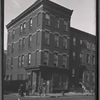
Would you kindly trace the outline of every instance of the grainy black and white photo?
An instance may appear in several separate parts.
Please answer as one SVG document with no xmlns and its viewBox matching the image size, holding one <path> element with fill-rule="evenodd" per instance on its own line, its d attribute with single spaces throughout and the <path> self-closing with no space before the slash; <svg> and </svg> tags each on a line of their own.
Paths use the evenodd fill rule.
<svg viewBox="0 0 100 100">
<path fill-rule="evenodd" d="M 4 100 L 62 100 L 95 100 L 96 82 L 96 67 L 97 69 L 96 60 L 96 0 L 5 0 L 4 5 L 4 54 L 3 81 L 3 92 Z"/>
</svg>

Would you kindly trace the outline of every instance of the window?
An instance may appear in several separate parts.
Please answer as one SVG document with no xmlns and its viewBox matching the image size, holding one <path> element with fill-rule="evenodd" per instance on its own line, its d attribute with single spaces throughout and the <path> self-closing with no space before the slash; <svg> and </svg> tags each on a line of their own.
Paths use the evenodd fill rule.
<svg viewBox="0 0 100 100">
<path fill-rule="evenodd" d="M 9 59 L 7 59 L 7 71 L 9 68 Z"/>
<path fill-rule="evenodd" d="M 67 37 L 65 35 L 63 38 L 63 46 L 66 50 L 67 48 Z"/>
<path fill-rule="evenodd" d="M 60 25 L 60 21 L 58 17 L 56 17 L 55 28 L 59 28 Z"/>
<path fill-rule="evenodd" d="M 90 64 L 90 56 L 91 55 L 87 54 L 87 64 Z"/>
<path fill-rule="evenodd" d="M 40 31 L 37 31 L 36 36 L 36 45 L 39 45 L 40 43 Z"/>
<path fill-rule="evenodd" d="M 80 44 L 82 44 L 82 42 L 84 41 L 80 40 Z"/>
<path fill-rule="evenodd" d="M 29 53 L 28 56 L 28 63 L 30 66 L 31 62 L 31 53 Z"/>
<path fill-rule="evenodd" d="M 23 27 L 21 23 L 20 28 L 20 35 L 21 35 L 23 31 Z"/>
<path fill-rule="evenodd" d="M 24 49 L 25 45 L 25 38 L 23 38 L 22 41 L 22 51 Z"/>
<path fill-rule="evenodd" d="M 37 50 L 35 54 L 35 65 L 38 65 L 38 60 L 39 54 L 39 50 Z"/>
<path fill-rule="evenodd" d="M 54 53 L 54 66 L 58 66 L 58 53 Z"/>
<path fill-rule="evenodd" d="M 21 74 L 21 80 L 23 80 L 23 74 Z"/>
<path fill-rule="evenodd" d="M 95 65 L 95 57 L 96 56 L 92 55 L 92 64 Z"/>
<path fill-rule="evenodd" d="M 76 38 L 73 38 L 73 45 L 76 45 Z"/>
<path fill-rule="evenodd" d="M 66 68 L 67 60 L 67 55 L 63 54 L 63 67 Z"/>
<path fill-rule="evenodd" d="M 40 25 L 41 18 L 41 14 L 40 11 L 37 15 L 37 25 Z"/>
<path fill-rule="evenodd" d="M 92 82 L 95 83 L 95 72 L 93 70 L 92 75 Z"/>
<path fill-rule="evenodd" d="M 83 52 L 81 52 L 80 55 L 80 61 L 82 64 L 83 60 Z"/>
<path fill-rule="evenodd" d="M 21 67 L 21 56 L 19 56 L 18 59 L 18 68 Z"/>
<path fill-rule="evenodd" d="M 12 75 L 10 75 L 10 80 L 12 80 Z"/>
<path fill-rule="evenodd" d="M 46 13 L 45 18 L 46 22 L 45 23 L 46 25 L 50 25 L 50 14 Z"/>
<path fill-rule="evenodd" d="M 31 47 L 32 37 L 32 35 L 29 35 L 29 41 L 28 46 Z"/>
<path fill-rule="evenodd" d="M 76 53 L 74 51 L 73 54 L 73 59 L 75 60 Z"/>
<path fill-rule="evenodd" d="M 29 23 L 29 28 L 32 28 L 33 20 L 34 19 L 30 18 Z"/>
<path fill-rule="evenodd" d="M 23 25 L 23 30 L 25 34 L 26 25 L 26 22 L 24 22 Z"/>
<path fill-rule="evenodd" d="M 87 40 L 87 49 L 91 50 L 90 49 L 90 44 Z"/>
<path fill-rule="evenodd" d="M 48 51 L 44 51 L 44 65 L 48 65 L 49 56 L 49 52 Z"/>
<path fill-rule="evenodd" d="M 69 26 L 68 28 L 69 22 L 65 20 L 64 19 L 65 31 L 69 31 L 68 30 Z"/>
<path fill-rule="evenodd" d="M 18 81 L 20 79 L 20 75 L 18 73 L 17 78 Z"/>
<path fill-rule="evenodd" d="M 9 75 L 6 75 L 6 80 L 9 80 Z"/>
<path fill-rule="evenodd" d="M 10 36 L 11 32 L 9 30 L 8 32 L 8 43 L 10 40 Z"/>
<path fill-rule="evenodd" d="M 96 45 L 92 44 L 92 50 L 95 51 L 95 46 Z"/>
<path fill-rule="evenodd" d="M 7 51 L 8 56 L 10 52 L 9 53 L 10 48 L 10 44 L 9 46 L 8 44 Z"/>
<path fill-rule="evenodd" d="M 56 32 L 54 38 L 56 45 L 57 48 L 59 45 L 59 34 L 57 33 Z"/>
<path fill-rule="evenodd" d="M 89 83 L 89 71 L 87 71 L 86 78 L 86 79 Z"/>
<path fill-rule="evenodd" d="M 15 30 L 13 30 L 12 33 L 12 39 L 14 39 L 15 34 Z"/>
<path fill-rule="evenodd" d="M 22 55 L 22 68 L 24 65 L 24 55 Z"/>
<path fill-rule="evenodd" d="M 75 77 L 75 69 L 72 69 L 72 77 Z"/>
<path fill-rule="evenodd" d="M 13 67 L 13 58 L 11 58 L 11 70 Z"/>
<path fill-rule="evenodd" d="M 45 31 L 45 42 L 48 46 L 49 44 L 49 39 L 50 41 L 49 35 L 49 31 Z"/>
<path fill-rule="evenodd" d="M 13 54 L 14 50 L 14 43 L 12 43 L 12 44 L 11 48 L 12 47 L 11 51 Z"/>
<path fill-rule="evenodd" d="M 19 43 L 19 51 L 21 51 L 21 48 L 22 42 L 20 38 Z"/>
</svg>

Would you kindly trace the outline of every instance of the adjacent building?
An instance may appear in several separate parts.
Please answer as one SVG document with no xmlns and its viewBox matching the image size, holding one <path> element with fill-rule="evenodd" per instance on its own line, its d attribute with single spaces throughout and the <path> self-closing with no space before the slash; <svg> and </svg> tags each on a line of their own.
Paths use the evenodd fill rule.
<svg viewBox="0 0 100 100">
<path fill-rule="evenodd" d="M 95 52 L 96 48 L 96 37 L 90 34 L 77 29 L 71 27 L 70 38 L 70 63 L 69 61 L 70 65 L 69 64 L 70 68 L 70 88 L 77 88 L 81 85 L 80 84 L 85 86 L 88 90 L 94 89 L 95 87 L 95 75 L 96 63 L 95 59 L 96 57 L 96 53 L 95 55 L 96 51 Z"/>
<path fill-rule="evenodd" d="M 70 72 L 76 73 L 76 71 L 78 71 L 77 76 L 75 73 L 74 77 L 79 76 L 79 70 L 83 70 L 86 66 L 87 69 L 89 65 L 90 70 L 95 64 L 91 67 L 92 66 L 87 64 L 86 62 L 82 63 L 75 59 L 81 59 L 79 58 L 83 55 L 81 54 L 80 53 L 84 53 L 86 57 L 88 52 L 90 57 L 90 53 L 92 58 L 93 54 L 94 56 L 94 63 L 95 61 L 95 52 L 90 49 L 89 51 L 86 46 L 80 46 L 80 39 L 82 40 L 81 42 L 83 43 L 83 40 L 95 44 L 94 36 L 90 35 L 87 35 L 87 33 L 78 30 L 70 27 L 70 23 L 71 17 L 73 10 L 68 9 L 63 7 L 48 0 L 37 0 L 34 4 L 17 17 L 10 22 L 7 26 L 8 32 L 7 56 L 6 79 L 7 80 L 27 80 L 31 85 L 35 92 L 39 92 L 39 86 L 41 85 L 43 89 L 45 88 L 47 93 L 52 92 L 60 91 L 64 90 L 65 91 L 69 91 L 69 88 L 73 86 L 77 86 L 77 82 L 84 81 L 83 76 L 84 76 L 82 71 L 81 76 L 81 78 L 77 77 L 78 80 L 74 81 L 75 78 L 71 77 L 72 73 Z M 75 48 L 77 40 L 79 43 Z M 72 42 L 73 42 L 74 40 L 75 42 L 75 46 L 74 46 Z M 71 60 L 73 59 L 73 55 L 75 56 L 74 59 L 76 60 Z M 75 38 L 78 37 L 78 40 L 76 39 L 72 40 Z M 75 57 L 78 56 L 79 52 L 79 56 L 80 57 Z M 76 53 L 77 50 L 77 55 Z M 94 73 L 94 68 L 93 71 Z M 88 73 L 90 72 L 89 70 Z"/>
</svg>

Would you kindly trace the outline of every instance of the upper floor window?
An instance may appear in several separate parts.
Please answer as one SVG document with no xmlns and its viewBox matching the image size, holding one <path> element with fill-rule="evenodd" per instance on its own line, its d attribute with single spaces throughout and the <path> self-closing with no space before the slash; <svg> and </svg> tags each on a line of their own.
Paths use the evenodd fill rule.
<svg viewBox="0 0 100 100">
<path fill-rule="evenodd" d="M 23 31 L 23 27 L 21 23 L 20 28 L 20 35 L 21 35 Z"/>
<path fill-rule="evenodd" d="M 7 49 L 7 53 L 9 56 L 10 50 L 10 45 L 8 45 Z"/>
<path fill-rule="evenodd" d="M 92 82 L 95 82 L 95 72 L 93 70 L 92 75 Z"/>
<path fill-rule="evenodd" d="M 33 19 L 31 18 L 30 17 L 29 24 L 29 28 L 31 28 L 33 23 Z"/>
<path fill-rule="evenodd" d="M 23 80 L 23 74 L 21 74 L 21 80 Z"/>
<path fill-rule="evenodd" d="M 60 22 L 59 17 L 56 17 L 55 26 L 55 28 L 59 28 L 60 24 Z"/>
<path fill-rule="evenodd" d="M 14 39 L 15 34 L 15 30 L 13 30 L 12 33 L 12 39 Z"/>
<path fill-rule="evenodd" d="M 28 46 L 31 47 L 32 37 L 32 35 L 29 35 L 29 42 Z"/>
<path fill-rule="evenodd" d="M 76 45 L 76 38 L 73 38 L 73 45 Z"/>
<path fill-rule="evenodd" d="M 66 50 L 67 48 L 67 37 L 65 35 L 63 38 L 63 46 Z"/>
<path fill-rule="evenodd" d="M 89 71 L 87 71 L 86 75 L 86 79 L 89 83 Z"/>
<path fill-rule="evenodd" d="M 83 52 L 81 52 L 80 55 L 80 61 L 82 64 L 83 60 Z"/>
<path fill-rule="evenodd" d="M 10 40 L 10 36 L 11 32 L 9 30 L 8 32 L 8 43 Z"/>
<path fill-rule="evenodd" d="M 28 63 L 30 66 L 31 62 L 31 53 L 28 53 Z"/>
<path fill-rule="evenodd" d="M 14 43 L 12 43 L 12 44 L 11 48 L 12 47 L 11 51 L 13 54 L 14 50 Z"/>
<path fill-rule="evenodd" d="M 63 54 L 63 67 L 66 68 L 67 64 L 66 66 L 67 62 L 67 55 L 65 54 Z"/>
<path fill-rule="evenodd" d="M 19 52 L 21 49 L 22 42 L 20 38 L 19 43 Z"/>
<path fill-rule="evenodd" d="M 24 22 L 23 25 L 23 30 L 25 33 L 26 26 L 26 22 Z"/>
<path fill-rule="evenodd" d="M 48 65 L 49 56 L 49 52 L 48 51 L 44 51 L 44 65 Z"/>
<path fill-rule="evenodd" d="M 92 64 L 95 65 L 95 57 L 96 56 L 92 55 Z"/>
<path fill-rule="evenodd" d="M 82 44 L 82 42 L 84 41 L 80 40 L 80 44 Z"/>
<path fill-rule="evenodd" d="M 54 66 L 58 66 L 58 53 L 54 53 Z"/>
<path fill-rule="evenodd" d="M 50 14 L 46 13 L 45 18 L 46 21 L 45 22 L 46 25 L 50 25 Z"/>
<path fill-rule="evenodd" d="M 49 31 L 45 31 L 45 42 L 48 46 L 49 44 L 49 39 L 50 41 L 49 35 Z"/>
<path fill-rule="evenodd" d="M 10 75 L 10 80 L 12 80 L 12 75 Z"/>
<path fill-rule="evenodd" d="M 35 54 L 35 65 L 38 65 L 38 60 L 39 54 L 39 50 L 37 50 Z"/>
<path fill-rule="evenodd" d="M 69 26 L 69 22 L 65 20 L 64 19 L 65 31 L 68 31 Z"/>
<path fill-rule="evenodd" d="M 25 38 L 23 38 L 22 41 L 22 49 L 24 49 L 25 45 Z"/>
<path fill-rule="evenodd" d="M 90 64 L 90 56 L 91 55 L 87 54 L 87 64 Z"/>
<path fill-rule="evenodd" d="M 24 65 L 24 55 L 22 55 L 22 68 Z"/>
<path fill-rule="evenodd" d="M 95 51 L 95 46 L 96 45 L 92 44 L 92 50 Z"/>
<path fill-rule="evenodd" d="M 7 71 L 9 68 L 9 59 L 7 59 Z"/>
<path fill-rule="evenodd" d="M 11 58 L 11 70 L 13 67 L 13 58 Z"/>
<path fill-rule="evenodd" d="M 40 43 L 40 38 L 41 40 L 40 35 L 41 37 L 40 31 L 37 31 L 36 36 L 36 45 L 39 45 Z"/>
<path fill-rule="evenodd" d="M 21 67 L 21 56 L 18 56 L 18 68 Z"/>
<path fill-rule="evenodd" d="M 41 13 L 40 11 L 37 15 L 37 25 L 40 25 L 41 21 Z"/>
<path fill-rule="evenodd" d="M 57 33 L 56 32 L 54 38 L 56 45 L 57 48 L 59 45 L 59 34 Z"/>
<path fill-rule="evenodd" d="M 75 77 L 75 69 L 72 69 L 72 77 Z"/>
<path fill-rule="evenodd" d="M 87 49 L 91 50 L 90 49 L 90 44 L 87 40 Z"/>
<path fill-rule="evenodd" d="M 73 59 L 75 60 L 76 53 L 74 51 L 73 54 Z"/>
</svg>

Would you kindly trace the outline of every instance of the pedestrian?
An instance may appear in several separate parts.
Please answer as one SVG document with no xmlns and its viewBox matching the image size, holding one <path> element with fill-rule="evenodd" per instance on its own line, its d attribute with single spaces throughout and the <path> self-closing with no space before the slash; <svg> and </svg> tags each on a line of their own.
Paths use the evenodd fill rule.
<svg viewBox="0 0 100 100">
<path fill-rule="evenodd" d="M 39 89 L 39 94 L 41 97 L 42 91 L 42 86 L 40 84 Z"/>
<path fill-rule="evenodd" d="M 29 93 L 29 84 L 30 83 L 26 82 L 26 87 L 25 88 L 26 94 L 28 97 Z"/>
<path fill-rule="evenodd" d="M 23 91 L 24 93 L 24 88 L 23 84 L 20 84 L 19 90 L 19 94 L 21 97 L 25 95 L 24 94 Z"/>
</svg>

